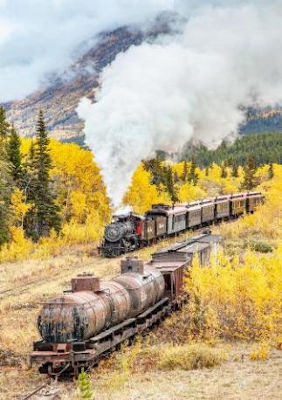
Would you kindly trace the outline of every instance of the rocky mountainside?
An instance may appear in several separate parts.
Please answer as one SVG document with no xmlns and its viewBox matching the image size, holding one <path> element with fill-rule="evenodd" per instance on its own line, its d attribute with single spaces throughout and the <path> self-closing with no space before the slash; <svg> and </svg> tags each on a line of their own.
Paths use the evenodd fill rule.
<svg viewBox="0 0 282 400">
<path fill-rule="evenodd" d="M 4 105 L 7 111 L 7 116 L 10 122 L 14 124 L 18 130 L 20 134 L 27 136 L 33 136 L 38 112 L 40 108 L 44 111 L 47 125 L 52 136 L 60 140 L 67 141 L 83 141 L 83 123 L 79 120 L 75 110 L 80 100 L 84 95 L 94 100 L 95 92 L 95 88 L 98 84 L 99 72 L 107 65 L 112 62 L 118 53 L 125 51 L 131 46 L 140 44 L 144 40 L 143 34 L 139 31 L 130 29 L 126 27 L 122 27 L 112 32 L 99 35 L 97 44 L 89 50 L 62 76 L 53 77 L 46 85 L 22 100 L 8 103 Z"/>
<path fill-rule="evenodd" d="M 8 120 L 13 123 L 21 135 L 34 136 L 37 116 L 39 108 L 44 111 L 48 128 L 51 136 L 63 141 L 74 141 L 80 143 L 84 142 L 83 129 L 83 123 L 76 114 L 76 108 L 81 98 L 85 96 L 95 101 L 95 89 L 98 85 L 99 75 L 102 69 L 113 61 L 118 53 L 125 52 L 131 45 L 139 45 L 145 40 L 150 40 L 162 34 L 172 33 L 172 26 L 179 26 L 179 19 L 176 25 L 175 21 L 176 15 L 160 15 L 155 22 L 154 27 L 145 31 L 130 27 L 121 27 L 111 32 L 104 32 L 97 37 L 93 38 L 94 45 L 86 50 L 63 75 L 50 77 L 43 86 L 23 100 L 3 104 L 7 112 Z M 241 126 L 240 132 L 244 134 L 265 131 L 282 131 L 282 108 L 264 111 L 251 109 L 246 112 L 246 123 Z"/>
<path fill-rule="evenodd" d="M 110 32 L 104 32 L 91 40 L 95 44 L 89 49 L 61 76 L 55 76 L 51 78 L 39 89 L 24 99 L 19 101 L 10 102 L 3 105 L 6 109 L 9 122 L 13 123 L 21 135 L 28 136 L 34 136 L 36 121 L 39 108 L 44 111 L 47 126 L 51 136 L 63 141 L 72 141 L 83 143 L 83 123 L 78 117 L 76 113 L 77 106 L 81 98 L 85 96 L 93 100 L 95 99 L 95 89 L 98 85 L 99 74 L 103 68 L 112 62 L 118 53 L 126 51 L 130 46 L 139 45 L 145 40 L 151 40 L 162 34 L 172 33 L 172 25 L 179 26 L 173 23 L 178 16 L 172 14 L 168 15 L 165 13 L 157 18 L 152 28 L 146 31 L 142 31 L 134 27 L 121 27 Z"/>
</svg>

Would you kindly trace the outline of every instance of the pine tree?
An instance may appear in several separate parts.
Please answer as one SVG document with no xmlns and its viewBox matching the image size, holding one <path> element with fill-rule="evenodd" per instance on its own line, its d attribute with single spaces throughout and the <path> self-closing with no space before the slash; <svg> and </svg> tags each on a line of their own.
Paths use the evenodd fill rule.
<svg viewBox="0 0 282 400">
<path fill-rule="evenodd" d="M 78 377 L 77 383 L 81 396 L 82 399 L 92 399 L 93 397 L 91 381 L 89 377 L 83 368 L 82 370 Z"/>
<path fill-rule="evenodd" d="M 183 172 L 181 178 L 184 183 L 187 181 L 188 173 L 188 165 L 187 161 L 184 161 L 183 170 Z"/>
<path fill-rule="evenodd" d="M 268 178 L 269 180 L 273 178 L 274 176 L 274 172 L 273 163 L 271 163 L 269 164 L 268 173 Z"/>
<path fill-rule="evenodd" d="M 28 235 L 37 241 L 40 237 L 49 235 L 51 229 L 55 229 L 59 233 L 61 222 L 59 212 L 59 208 L 55 203 L 55 198 L 52 189 L 49 174 L 51 167 L 51 158 L 49 152 L 49 139 L 46 131 L 44 119 L 42 111 L 40 110 L 38 119 L 35 145 L 32 145 L 29 155 L 29 175 L 30 179 L 29 186 L 27 190 L 27 201 L 34 204 L 34 206 L 27 214 L 24 226 Z"/>
<path fill-rule="evenodd" d="M 10 207 L 11 189 L 12 183 L 9 166 L 7 162 L 6 156 L 2 157 L 3 153 L 1 151 L 0 156 L 0 245 L 9 240 L 9 229 L 11 213 L 10 212 Z"/>
<path fill-rule="evenodd" d="M 178 195 L 174 180 L 174 175 L 171 166 L 167 166 L 169 167 L 166 167 L 166 188 L 169 195 L 173 204 L 178 201 Z"/>
<path fill-rule="evenodd" d="M 239 175 L 238 170 L 238 166 L 236 162 L 235 161 L 232 165 L 232 172 L 231 174 L 233 178 L 234 176 L 236 179 Z"/>
<path fill-rule="evenodd" d="M 22 177 L 23 168 L 22 170 L 22 157 L 20 149 L 21 144 L 21 140 L 14 127 L 12 126 L 9 138 L 7 150 L 8 159 L 9 159 L 11 166 L 11 173 L 14 180 L 17 186 L 20 186 L 20 182 Z"/>
<path fill-rule="evenodd" d="M 227 167 L 225 162 L 224 161 L 221 165 L 221 178 L 227 178 L 228 174 L 227 171 Z"/>
<path fill-rule="evenodd" d="M 10 204 L 12 181 L 10 167 L 10 165 L 7 154 L 7 138 L 9 131 L 9 125 L 6 119 L 5 111 L 3 107 L 0 107 L 0 245 L 9 240 L 9 235 L 10 215 L 11 217 L 10 208 Z"/>
<path fill-rule="evenodd" d="M 0 110 L 0 137 L 2 138 L 6 138 L 8 136 L 9 132 L 9 124 L 6 119 L 6 114 L 5 110 L 1 105 Z"/>
<path fill-rule="evenodd" d="M 208 177 L 209 175 L 209 167 L 206 167 L 205 170 L 205 176 Z"/>
<path fill-rule="evenodd" d="M 241 188 L 246 190 L 250 190 L 257 186 L 258 182 L 258 180 L 255 175 L 257 170 L 255 159 L 250 155 L 249 155 L 247 164 L 244 167 L 244 180 L 241 186 Z"/>
<path fill-rule="evenodd" d="M 196 166 L 197 168 L 194 157 L 192 157 L 191 162 L 190 170 L 187 178 L 188 182 L 192 182 L 194 186 L 196 186 L 198 181 L 199 177 L 196 171 Z"/>
</svg>

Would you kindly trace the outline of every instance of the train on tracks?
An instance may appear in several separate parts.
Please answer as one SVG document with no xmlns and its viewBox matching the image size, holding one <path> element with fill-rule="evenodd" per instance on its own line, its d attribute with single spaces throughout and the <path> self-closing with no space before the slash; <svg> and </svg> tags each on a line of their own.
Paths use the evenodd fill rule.
<svg viewBox="0 0 282 400">
<path fill-rule="evenodd" d="M 220 196 L 208 199 L 170 206 L 162 204 L 156 204 L 142 216 L 134 213 L 130 213 L 114 216 L 112 223 L 106 226 L 103 240 L 99 248 L 99 253 L 106 257 L 115 257 L 146 246 L 149 246 L 164 238 L 179 234 L 190 229 L 197 229 L 221 221 L 239 217 L 245 213 L 253 213 L 259 204 L 264 201 L 264 194 L 257 192 L 249 192 Z"/>
<path fill-rule="evenodd" d="M 71 281 L 71 289 L 60 296 L 46 302 L 43 306 L 38 318 L 38 327 L 42 340 L 34 343 L 33 351 L 30 357 L 30 362 L 40 364 L 39 371 L 53 377 L 66 376 L 77 376 L 82 368 L 86 371 L 97 365 L 99 360 L 120 347 L 121 343 L 125 341 L 132 341 L 136 335 L 142 335 L 146 333 L 174 311 L 179 309 L 188 297 L 184 287 L 184 277 L 192 263 L 193 257 L 198 254 L 201 265 L 206 265 L 209 260 L 210 253 L 216 249 L 222 240 L 221 236 L 206 232 L 184 241 L 176 243 L 153 254 L 151 259 L 147 264 L 135 257 L 128 257 L 121 261 L 121 273 L 110 281 L 103 281 L 90 274 L 79 275 Z"/>
</svg>

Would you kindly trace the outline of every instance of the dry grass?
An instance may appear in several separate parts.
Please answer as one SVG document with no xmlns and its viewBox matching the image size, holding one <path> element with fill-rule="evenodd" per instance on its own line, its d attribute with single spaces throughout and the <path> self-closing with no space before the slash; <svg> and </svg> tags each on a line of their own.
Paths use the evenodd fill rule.
<svg viewBox="0 0 282 400">
<path fill-rule="evenodd" d="M 113 369 L 99 376 L 95 373 L 92 377 L 93 399 L 121 400 L 125 399 L 130 400 L 218 400 L 226 399 L 231 400 L 247 400 L 255 398 L 261 400 L 277 400 L 281 398 L 281 376 L 282 370 L 281 363 L 282 359 L 281 354 L 278 350 L 272 350 L 268 360 L 253 362 L 247 357 L 252 345 L 234 344 L 230 350 L 228 360 L 221 365 L 213 368 L 205 368 L 194 370 L 179 369 L 167 371 L 160 371 L 155 369 L 144 372 L 143 369 L 130 374 L 127 379 L 122 381 L 120 385 L 115 384 L 116 371 Z M 80 399 L 75 390 L 72 395 L 66 394 L 62 400 L 76 400 Z M 222 351 L 221 345 L 217 350 Z"/>
<path fill-rule="evenodd" d="M 227 346 L 217 345 L 211 347 L 204 345 L 187 346 L 187 336 L 178 341 L 185 346 L 170 346 L 173 338 L 176 344 L 177 323 L 187 324 L 180 314 L 175 314 L 173 318 L 174 322 L 164 329 L 160 328 L 161 336 L 157 330 L 145 348 L 130 348 L 99 367 L 92 375 L 92 382 L 94 398 L 115 400 L 124 399 L 140 400 L 193 399 L 276 399 L 281 398 L 281 386 L 278 378 L 281 373 L 281 352 L 271 349 L 265 360 L 261 357 L 257 357 L 255 362 L 251 360 L 251 354 L 258 350 L 252 345 L 232 345 L 228 360 L 224 362 L 224 352 Z M 30 392 L 33 388 L 46 381 L 45 377 L 40 376 L 35 369 L 27 370 L 24 357 L 31 351 L 33 341 L 39 338 L 36 327 L 37 315 L 42 303 L 48 298 L 59 294 L 69 286 L 70 279 L 78 273 L 89 272 L 104 278 L 109 278 L 117 274 L 119 270 L 120 258 L 111 260 L 98 257 L 90 246 L 74 246 L 62 255 L 41 260 L 34 260 L 0 265 L 0 291 L 12 289 L 8 292 L 0 294 L 0 367 L 0 400 L 20 399 L 17 395 Z M 65 394 L 63 400 L 78 399 L 74 383 L 59 383 L 60 391 Z M 152 252 L 180 238 L 176 238 L 138 252 L 139 256 L 146 260 Z M 157 344 L 161 337 L 162 344 L 158 348 Z M 191 369 L 200 366 L 200 370 Z M 189 232 L 186 236 L 193 235 Z"/>
</svg>

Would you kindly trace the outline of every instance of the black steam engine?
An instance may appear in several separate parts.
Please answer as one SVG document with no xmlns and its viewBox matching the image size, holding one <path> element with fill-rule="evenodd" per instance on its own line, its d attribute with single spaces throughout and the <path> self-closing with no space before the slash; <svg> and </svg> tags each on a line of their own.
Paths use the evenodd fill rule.
<svg viewBox="0 0 282 400">
<path fill-rule="evenodd" d="M 106 257 L 114 257 L 119 255 L 125 253 L 132 251 L 140 247 L 140 235 L 138 234 L 141 230 L 141 222 L 143 218 L 139 215 L 132 213 L 128 213 L 130 214 L 114 216 L 112 223 L 106 226 L 104 236 L 104 241 L 100 249 Z"/>
</svg>

